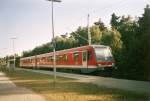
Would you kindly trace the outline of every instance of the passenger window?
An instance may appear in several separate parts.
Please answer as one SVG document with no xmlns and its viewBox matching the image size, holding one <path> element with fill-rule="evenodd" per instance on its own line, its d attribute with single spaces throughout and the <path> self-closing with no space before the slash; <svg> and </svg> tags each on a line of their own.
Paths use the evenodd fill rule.
<svg viewBox="0 0 150 101">
<path fill-rule="evenodd" d="M 53 56 L 49 56 L 48 61 L 51 61 L 49 62 L 53 61 Z"/>
<path fill-rule="evenodd" d="M 63 61 L 67 61 L 68 59 L 67 55 L 65 53 L 63 56 Z"/>
<path fill-rule="evenodd" d="M 58 56 L 58 61 L 62 61 L 63 60 L 63 56 L 61 55 Z"/>
<path fill-rule="evenodd" d="M 80 53 L 76 52 L 72 55 L 74 55 L 74 60 L 77 61 L 79 60 L 79 54 Z"/>
<path fill-rule="evenodd" d="M 56 61 L 59 61 L 60 59 L 58 55 L 56 55 Z"/>
<path fill-rule="evenodd" d="M 88 60 L 90 60 L 92 56 L 92 55 L 91 51 L 88 51 Z"/>
<path fill-rule="evenodd" d="M 86 56 L 87 58 L 86 53 L 87 52 L 83 52 L 82 54 L 83 58 L 82 56 L 84 62 L 85 60 L 86 62 Z"/>
<path fill-rule="evenodd" d="M 42 62 L 45 62 L 46 60 L 45 56 L 44 58 L 43 56 L 41 59 Z"/>
</svg>

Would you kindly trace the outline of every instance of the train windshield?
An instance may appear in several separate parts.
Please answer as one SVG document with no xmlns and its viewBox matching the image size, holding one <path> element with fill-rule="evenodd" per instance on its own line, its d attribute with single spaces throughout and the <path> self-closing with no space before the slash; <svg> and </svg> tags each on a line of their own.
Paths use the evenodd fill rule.
<svg viewBox="0 0 150 101">
<path fill-rule="evenodd" d="M 112 61 L 113 59 L 110 48 L 108 47 L 95 47 L 95 52 L 97 61 Z"/>
</svg>

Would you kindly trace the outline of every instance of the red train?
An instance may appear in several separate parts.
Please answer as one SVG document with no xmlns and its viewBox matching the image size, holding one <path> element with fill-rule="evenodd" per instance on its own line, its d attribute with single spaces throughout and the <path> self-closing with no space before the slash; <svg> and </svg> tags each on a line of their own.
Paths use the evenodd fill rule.
<svg viewBox="0 0 150 101">
<path fill-rule="evenodd" d="M 64 50 L 56 51 L 56 67 L 59 68 L 81 69 L 82 72 L 87 73 L 91 72 L 97 69 L 103 69 L 101 70 L 108 69 L 112 69 L 112 68 L 114 65 L 114 61 L 113 56 L 112 56 L 110 47 L 102 45 L 87 45 L 89 46 L 85 46 L 69 49 Z M 29 57 L 21 58 L 20 61 L 20 66 L 22 67 L 29 68 L 27 67 L 42 68 L 52 68 L 53 66 L 53 52 L 51 52 L 49 53 L 43 54 Z"/>
</svg>

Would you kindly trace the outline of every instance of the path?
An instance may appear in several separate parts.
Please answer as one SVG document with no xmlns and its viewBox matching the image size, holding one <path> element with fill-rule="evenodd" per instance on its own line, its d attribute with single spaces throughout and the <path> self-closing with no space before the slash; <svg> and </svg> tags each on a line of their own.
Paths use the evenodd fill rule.
<svg viewBox="0 0 150 101">
<path fill-rule="evenodd" d="M 28 89 L 21 87 L 17 87 L 13 82 L 9 80 L 10 79 L 6 77 L 4 73 L 0 72 L 0 101 L 46 101 L 44 98 L 36 94 L 32 91 Z"/>
</svg>

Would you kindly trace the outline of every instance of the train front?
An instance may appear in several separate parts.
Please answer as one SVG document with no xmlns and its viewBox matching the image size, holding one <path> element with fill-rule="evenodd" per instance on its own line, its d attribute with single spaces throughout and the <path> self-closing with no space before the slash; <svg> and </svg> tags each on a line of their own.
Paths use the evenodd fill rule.
<svg viewBox="0 0 150 101">
<path fill-rule="evenodd" d="M 104 70 L 107 69 L 111 69 L 116 66 L 115 65 L 114 59 L 112 55 L 111 48 L 107 46 L 94 46 L 96 61 L 96 63 L 98 67 L 98 69 Z"/>
</svg>

